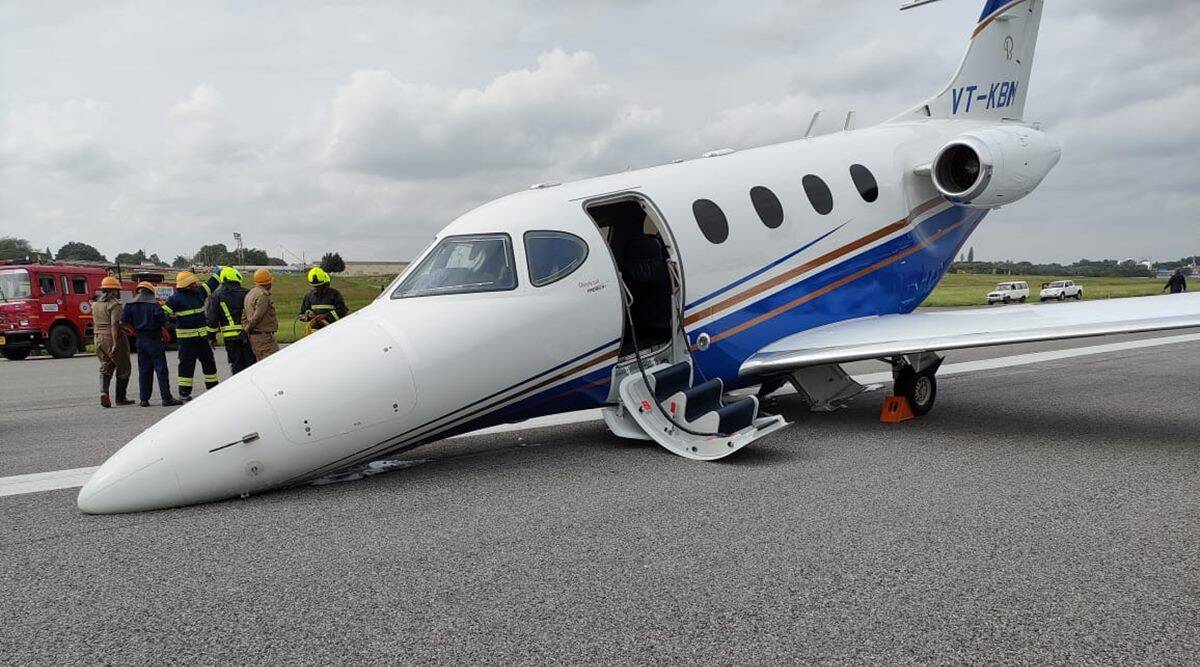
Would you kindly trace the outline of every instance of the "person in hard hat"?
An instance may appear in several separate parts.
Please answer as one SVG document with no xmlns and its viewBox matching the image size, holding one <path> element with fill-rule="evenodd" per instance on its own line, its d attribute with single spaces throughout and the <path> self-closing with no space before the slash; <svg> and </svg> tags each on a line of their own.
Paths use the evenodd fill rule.
<svg viewBox="0 0 1200 667">
<path fill-rule="evenodd" d="M 116 377 L 116 391 L 115 404 L 120 405 L 128 405 L 133 403 L 127 397 L 127 390 L 131 374 L 130 353 L 127 337 L 121 327 L 122 307 L 120 300 L 121 285 L 117 278 L 109 275 L 102 279 L 97 300 L 92 304 L 92 312 L 96 354 L 100 363 L 101 387 L 100 404 L 106 408 L 112 407 L 109 392 L 114 373 Z"/>
<path fill-rule="evenodd" d="M 300 307 L 299 320 L 312 323 L 312 329 L 319 329 L 329 325 L 347 315 L 349 311 L 340 292 L 336 289 L 330 286 L 331 279 L 328 272 L 319 267 L 314 267 L 308 272 L 307 281 L 312 287 L 311 291 L 305 295 Z"/>
<path fill-rule="evenodd" d="M 195 365 L 199 359 L 206 389 L 210 389 L 218 384 L 218 373 L 212 347 L 210 332 L 205 315 L 206 294 L 202 291 L 200 278 L 190 271 L 183 270 L 178 273 L 176 279 L 176 289 L 163 306 L 163 310 L 176 323 L 176 337 L 179 347 L 177 380 L 180 398 L 184 401 L 191 400 L 194 382 Z"/>
<path fill-rule="evenodd" d="M 219 274 L 220 286 L 213 292 L 206 305 L 206 318 L 209 328 L 218 332 L 217 337 L 222 341 L 233 375 L 255 363 L 255 358 L 242 326 L 242 317 L 247 291 L 242 285 L 242 274 L 232 267 L 223 267 Z"/>
<path fill-rule="evenodd" d="M 167 315 L 155 297 L 154 285 L 145 281 L 137 283 L 137 293 L 134 299 L 123 306 L 121 322 L 131 327 L 136 335 L 136 347 L 138 355 L 140 405 L 148 408 L 155 375 L 157 379 L 163 406 L 175 406 L 183 403 L 172 396 L 165 347 Z"/>
<path fill-rule="evenodd" d="M 259 362 L 280 349 L 274 337 L 279 327 L 275 308 L 271 295 L 273 277 L 269 269 L 261 268 L 256 270 L 253 276 L 254 287 L 248 292 L 245 298 L 243 312 L 243 326 L 255 357 Z"/>
</svg>

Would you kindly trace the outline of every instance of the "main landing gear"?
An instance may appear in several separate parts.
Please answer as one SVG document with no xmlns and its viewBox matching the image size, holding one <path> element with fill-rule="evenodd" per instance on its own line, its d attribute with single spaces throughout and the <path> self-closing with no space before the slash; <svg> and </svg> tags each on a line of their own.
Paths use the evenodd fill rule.
<svg viewBox="0 0 1200 667">
<path fill-rule="evenodd" d="M 933 407 L 937 396 L 936 372 L 944 359 L 931 351 L 896 357 L 891 360 L 895 395 L 906 397 L 914 415 L 919 416 L 927 414 Z"/>
</svg>

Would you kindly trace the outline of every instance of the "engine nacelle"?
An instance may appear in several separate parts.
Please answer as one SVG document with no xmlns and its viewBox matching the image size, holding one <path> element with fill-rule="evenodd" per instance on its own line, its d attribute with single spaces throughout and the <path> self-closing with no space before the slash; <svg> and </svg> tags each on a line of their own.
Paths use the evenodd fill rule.
<svg viewBox="0 0 1200 667">
<path fill-rule="evenodd" d="M 1061 158 L 1061 145 L 1041 131 L 1022 126 L 1001 126 L 970 131 L 956 137 L 939 150 L 931 165 L 931 176 L 936 189 L 950 201 L 966 207 L 989 209 L 1009 204 L 1023 198 L 1035 189 Z"/>
</svg>

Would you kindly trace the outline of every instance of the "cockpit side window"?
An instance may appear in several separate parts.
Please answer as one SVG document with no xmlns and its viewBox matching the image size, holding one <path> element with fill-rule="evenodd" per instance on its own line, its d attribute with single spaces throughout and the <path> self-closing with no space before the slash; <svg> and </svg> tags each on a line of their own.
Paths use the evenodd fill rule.
<svg viewBox="0 0 1200 667">
<path fill-rule="evenodd" d="M 447 237 L 442 240 L 403 281 L 392 293 L 392 299 L 426 296 L 512 290 L 517 284 L 511 239 L 508 234 L 498 233 Z"/>
<path fill-rule="evenodd" d="M 537 287 L 546 286 L 568 276 L 584 263 L 588 254 L 588 246 L 584 240 L 569 233 L 554 231 L 529 231 L 524 236 L 524 240 L 531 283 Z"/>
</svg>

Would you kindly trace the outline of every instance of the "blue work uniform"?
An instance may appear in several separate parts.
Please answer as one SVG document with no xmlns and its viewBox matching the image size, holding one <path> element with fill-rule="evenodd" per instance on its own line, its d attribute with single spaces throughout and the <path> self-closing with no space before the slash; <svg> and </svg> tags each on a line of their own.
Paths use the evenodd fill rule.
<svg viewBox="0 0 1200 667">
<path fill-rule="evenodd" d="M 161 398 L 165 401 L 174 400 L 170 388 L 169 374 L 162 337 L 162 332 L 167 322 L 167 315 L 153 295 L 140 289 L 134 300 L 124 305 L 121 321 L 135 329 L 138 360 L 139 395 L 142 402 L 148 401 L 153 391 L 153 379 L 157 376 Z"/>
<path fill-rule="evenodd" d="M 196 361 L 200 360 L 206 389 L 218 385 L 218 374 L 212 348 L 208 341 L 211 331 L 207 324 L 205 313 L 206 295 L 200 288 L 188 287 L 176 290 L 162 308 L 176 323 L 176 337 L 179 347 L 178 387 L 181 397 L 188 398 L 192 392 Z"/>
</svg>

